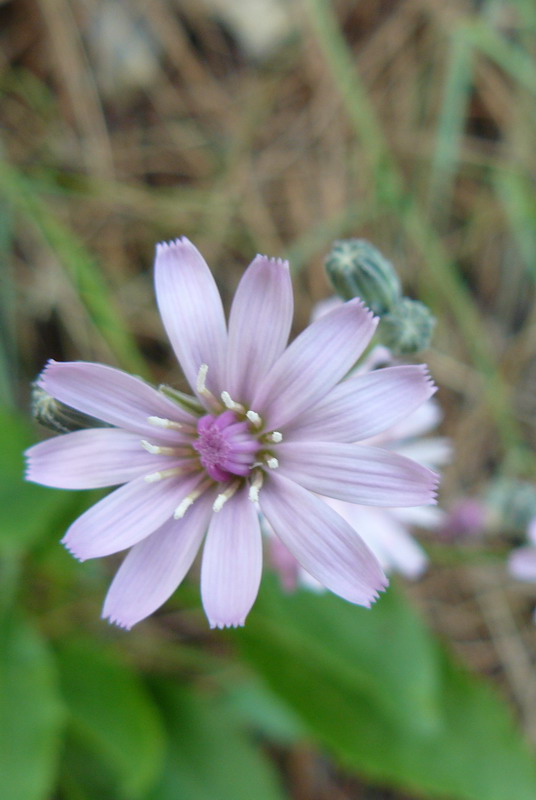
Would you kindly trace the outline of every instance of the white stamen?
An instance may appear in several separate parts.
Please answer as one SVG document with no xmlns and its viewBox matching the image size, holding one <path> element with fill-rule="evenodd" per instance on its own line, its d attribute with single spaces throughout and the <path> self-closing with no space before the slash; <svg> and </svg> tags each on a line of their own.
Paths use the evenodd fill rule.
<svg viewBox="0 0 536 800">
<path fill-rule="evenodd" d="M 253 476 L 252 482 L 250 486 L 248 496 L 250 501 L 257 502 L 259 498 L 259 492 L 262 487 L 263 482 L 264 478 L 264 473 L 260 470 L 256 470 Z"/>
<path fill-rule="evenodd" d="M 152 473 L 145 476 L 144 480 L 149 483 L 156 482 L 160 480 L 180 474 L 184 471 L 181 467 L 176 467 Z"/>
<path fill-rule="evenodd" d="M 272 456 L 269 456 L 265 458 L 267 466 L 271 469 L 275 469 L 279 467 L 279 464 L 278 459 Z"/>
<path fill-rule="evenodd" d="M 165 418 L 162 418 L 155 416 L 148 417 L 148 422 L 153 425 L 157 427 L 165 428 L 166 429 L 181 430 L 183 426 L 178 422 L 170 420 Z"/>
<path fill-rule="evenodd" d="M 141 444 L 144 449 L 151 454 L 158 455 L 177 455 L 181 453 L 181 448 L 176 448 L 172 447 L 155 445 L 145 440 L 141 440 Z"/>
<path fill-rule="evenodd" d="M 239 403 L 233 401 L 230 395 L 227 391 L 223 391 L 221 394 L 222 401 L 227 408 L 234 411 L 238 413 L 244 413 L 246 408 Z"/>
<path fill-rule="evenodd" d="M 188 509 L 194 502 L 208 487 L 212 482 L 211 478 L 200 482 L 181 502 L 174 511 L 173 517 L 176 519 L 182 518 Z"/>
<path fill-rule="evenodd" d="M 190 506 L 193 505 L 195 498 L 192 498 L 190 494 L 180 502 L 179 506 L 175 510 L 173 516 L 176 520 L 182 518 Z"/>
<path fill-rule="evenodd" d="M 208 371 L 208 364 L 202 364 L 199 369 L 196 382 L 196 389 L 198 393 L 203 394 L 207 391 L 205 382 Z"/>
<path fill-rule="evenodd" d="M 202 364 L 199 369 L 196 382 L 196 391 L 207 400 L 211 406 L 219 411 L 221 408 L 219 402 L 212 393 L 206 386 L 206 378 L 208 371 L 208 364 Z"/>
<path fill-rule="evenodd" d="M 267 440 L 272 442 L 274 443 L 278 443 L 282 442 L 283 438 L 283 436 L 281 432 L 277 431 L 274 431 L 269 434 L 266 437 Z"/>
<path fill-rule="evenodd" d="M 219 494 L 214 502 L 213 507 L 213 512 L 219 512 L 227 501 L 229 499 L 234 495 L 241 484 L 241 480 L 236 480 L 223 492 Z"/>
<path fill-rule="evenodd" d="M 260 415 L 256 412 L 252 410 L 248 410 L 246 414 L 247 419 L 257 428 L 261 426 L 262 422 Z"/>
</svg>

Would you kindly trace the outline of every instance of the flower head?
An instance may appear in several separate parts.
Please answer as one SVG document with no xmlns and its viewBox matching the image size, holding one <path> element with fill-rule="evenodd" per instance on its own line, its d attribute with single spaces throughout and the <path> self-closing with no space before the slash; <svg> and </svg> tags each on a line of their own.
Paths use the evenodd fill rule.
<svg viewBox="0 0 536 800">
<path fill-rule="evenodd" d="M 292 292 L 287 262 L 257 256 L 244 274 L 233 301 L 228 326 L 213 276 L 198 250 L 185 238 L 157 247 L 155 270 L 156 295 L 164 326 L 195 397 L 185 400 L 155 389 L 139 379 L 100 364 L 49 362 L 38 382 L 56 400 L 112 426 L 72 432 L 33 446 L 28 452 L 28 479 L 47 485 L 75 489 L 122 485 L 73 522 L 62 542 L 81 561 L 131 548 L 113 581 L 105 601 L 103 616 L 127 629 L 157 609 L 180 584 L 202 544 L 201 589 L 204 608 L 212 627 L 241 625 L 256 598 L 263 560 L 259 510 L 303 568 L 323 585 L 351 602 L 368 606 L 387 583 L 379 562 L 350 525 L 316 495 L 320 494 L 349 502 L 385 506 L 411 506 L 434 502 L 437 475 L 408 458 L 375 446 L 354 444 L 396 424 L 428 398 L 434 389 L 423 367 L 393 367 L 363 376 L 346 377 L 373 335 L 377 320 L 357 299 L 347 302 L 312 324 L 287 347 L 293 311 Z"/>
</svg>

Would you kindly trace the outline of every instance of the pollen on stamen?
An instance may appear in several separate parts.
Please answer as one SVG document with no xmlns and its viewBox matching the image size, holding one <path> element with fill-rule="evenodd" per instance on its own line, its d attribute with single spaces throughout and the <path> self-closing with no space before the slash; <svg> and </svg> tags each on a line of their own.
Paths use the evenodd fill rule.
<svg viewBox="0 0 536 800">
<path fill-rule="evenodd" d="M 281 443 L 283 440 L 283 436 L 281 432 L 277 431 L 273 431 L 266 436 L 266 440 L 275 443 Z"/>
<path fill-rule="evenodd" d="M 259 492 L 262 487 L 263 482 L 264 478 L 264 474 L 261 470 L 257 470 L 254 474 L 249 490 L 248 497 L 251 502 L 257 502 L 259 498 Z"/>
<path fill-rule="evenodd" d="M 174 519 L 181 519 L 189 508 L 200 496 L 208 487 L 212 482 L 210 479 L 199 482 L 197 487 L 188 494 L 179 504 L 173 514 Z"/>
<path fill-rule="evenodd" d="M 246 412 L 246 417 L 255 427 L 259 428 L 262 424 L 262 420 L 259 414 L 251 409 Z"/>
<path fill-rule="evenodd" d="M 178 422 L 164 418 L 156 416 L 148 416 L 148 422 L 153 425 L 157 427 L 165 428 L 166 429 L 181 430 L 183 426 Z"/>
<path fill-rule="evenodd" d="M 268 456 L 267 458 L 266 456 L 265 462 L 270 469 L 276 469 L 279 467 L 279 463 L 278 459 L 272 456 Z"/>
<path fill-rule="evenodd" d="M 146 440 L 142 440 L 141 444 L 144 449 L 151 454 L 158 455 L 178 455 L 181 449 L 172 447 L 155 445 L 151 443 Z"/>
<path fill-rule="evenodd" d="M 216 499 L 213 504 L 213 511 L 218 512 L 222 509 L 223 505 L 234 495 L 240 486 L 242 482 L 241 480 L 236 480 L 223 492 L 217 495 Z"/>
<path fill-rule="evenodd" d="M 245 413 L 245 409 L 243 405 L 234 401 L 233 400 L 230 395 L 228 391 L 221 391 L 221 397 L 222 401 L 227 408 L 238 413 Z"/>
<path fill-rule="evenodd" d="M 181 501 L 179 505 L 175 510 L 173 516 L 176 519 L 181 519 L 184 515 L 190 506 L 193 505 L 195 498 L 193 498 L 189 495 Z"/>
<path fill-rule="evenodd" d="M 146 482 L 150 483 L 154 482 L 183 473 L 185 471 L 180 467 L 171 468 L 163 470 L 148 474 L 143 478 Z"/>
</svg>

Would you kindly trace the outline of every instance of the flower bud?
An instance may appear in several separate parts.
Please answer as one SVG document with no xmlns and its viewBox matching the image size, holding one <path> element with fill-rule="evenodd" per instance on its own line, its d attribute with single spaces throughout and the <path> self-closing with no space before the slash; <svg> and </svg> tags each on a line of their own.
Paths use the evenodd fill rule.
<svg viewBox="0 0 536 800">
<path fill-rule="evenodd" d="M 88 428 L 103 427 L 109 427 L 107 424 L 90 416 L 71 408 L 57 400 L 35 383 L 32 387 L 31 408 L 33 417 L 41 424 L 58 433 L 67 433 Z"/>
<path fill-rule="evenodd" d="M 382 317 L 379 329 L 379 337 L 383 344 L 395 355 L 411 354 L 426 349 L 429 345 L 436 320 L 428 309 L 423 303 L 404 297 L 398 303 L 393 309 Z"/>
<path fill-rule="evenodd" d="M 336 292 L 345 300 L 358 297 L 375 313 L 380 315 L 390 310 L 399 301 L 401 294 L 400 281 L 392 265 L 377 248 L 364 239 L 337 240 L 325 260 L 325 269 Z"/>
</svg>

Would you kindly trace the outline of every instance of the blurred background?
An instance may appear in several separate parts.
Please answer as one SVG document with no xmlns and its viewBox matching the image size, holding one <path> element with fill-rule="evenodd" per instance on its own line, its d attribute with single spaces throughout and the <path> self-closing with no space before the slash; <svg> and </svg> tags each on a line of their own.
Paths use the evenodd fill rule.
<svg viewBox="0 0 536 800">
<path fill-rule="evenodd" d="M 57 543 L 70 521 L 97 498 L 21 484 L 21 449 L 48 434 L 29 419 L 30 384 L 48 359 L 98 361 L 183 388 L 156 310 L 152 286 L 154 243 L 187 234 L 212 266 L 227 308 L 242 271 L 257 252 L 290 259 L 296 295 L 295 335 L 307 324 L 313 305 L 331 294 L 322 263 L 334 240 L 360 236 L 373 242 L 396 265 L 406 294 L 425 302 L 438 320 L 432 346 L 422 354 L 438 384 L 444 418 L 440 432 L 452 439 L 455 457 L 443 476 L 440 503 L 449 514 L 465 498 L 488 498 L 495 485 L 534 487 L 536 408 L 536 191 L 536 7 L 531 0 L 412 0 L 332 3 L 318 0 L 0 0 L 0 108 L 0 395 L 2 403 L 0 479 L 0 796 L 5 800 L 284 800 L 406 800 L 441 797 L 451 800 L 534 800 L 536 788 L 532 750 L 536 743 L 536 636 L 532 619 L 536 584 L 515 582 L 506 569 L 507 553 L 524 541 L 524 524 L 500 513 L 492 525 L 419 533 L 432 564 L 418 582 L 397 581 L 371 613 L 303 590 L 285 596 L 270 573 L 244 631 L 210 633 L 201 609 L 195 576 L 153 617 L 127 634 L 99 621 L 100 607 L 118 559 L 78 564 Z M 518 507 L 514 489 L 502 505 Z"/>
</svg>

